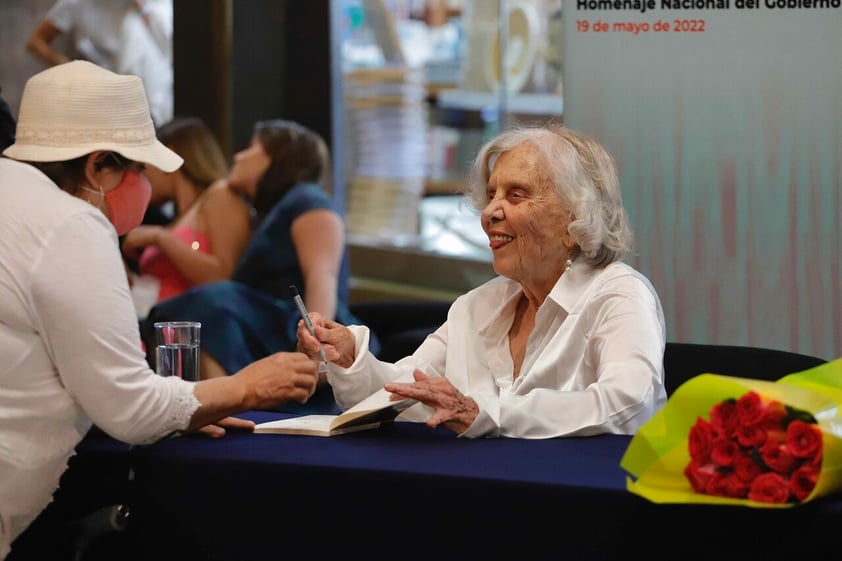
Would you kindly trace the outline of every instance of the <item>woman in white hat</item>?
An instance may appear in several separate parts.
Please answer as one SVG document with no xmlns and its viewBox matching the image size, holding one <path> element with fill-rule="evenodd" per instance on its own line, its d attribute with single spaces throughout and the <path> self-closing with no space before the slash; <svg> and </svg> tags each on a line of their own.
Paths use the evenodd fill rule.
<svg viewBox="0 0 842 561">
<path fill-rule="evenodd" d="M 202 430 L 212 436 L 223 436 L 225 427 L 251 430 L 253 423 L 227 416 L 250 409 L 270 408 L 287 401 L 305 402 L 316 387 L 316 364 L 301 353 L 279 353 L 251 364 L 233 376 L 198 382 L 156 376 L 147 365 L 117 238 L 139 224 L 149 201 L 150 187 L 142 172 L 145 163 L 170 172 L 181 166 L 181 158 L 157 141 L 141 79 L 133 76 L 115 74 L 89 62 L 73 61 L 46 70 L 30 78 L 24 89 L 14 144 L 4 150 L 0 163 L 0 412 L 0 560 L 7 556 L 13 541 L 50 501 L 76 445 L 94 423 L 110 435 L 129 444 L 150 443 L 174 433 Z"/>
</svg>

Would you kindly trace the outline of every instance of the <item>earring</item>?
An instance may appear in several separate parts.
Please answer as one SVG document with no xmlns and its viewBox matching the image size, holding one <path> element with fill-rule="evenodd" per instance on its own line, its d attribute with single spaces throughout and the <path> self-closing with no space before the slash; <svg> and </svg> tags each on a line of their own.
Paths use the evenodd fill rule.
<svg viewBox="0 0 842 561">
<path fill-rule="evenodd" d="M 566 272 L 570 272 L 572 269 L 572 260 L 568 258 L 566 262 L 566 266 L 565 270 Z"/>
<path fill-rule="evenodd" d="M 84 185 L 78 186 L 83 190 L 87 191 L 94 194 L 99 195 L 100 199 L 100 202 L 105 199 L 104 191 L 101 185 L 98 185 L 98 190 L 93 189 Z M 93 205 L 93 203 L 89 203 L 94 206 L 98 207 L 98 205 Z"/>
</svg>

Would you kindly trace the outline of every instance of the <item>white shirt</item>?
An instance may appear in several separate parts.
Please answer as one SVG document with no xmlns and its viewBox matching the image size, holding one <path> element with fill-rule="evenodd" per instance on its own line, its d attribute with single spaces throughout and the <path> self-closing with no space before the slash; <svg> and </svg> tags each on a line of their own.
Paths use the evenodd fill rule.
<svg viewBox="0 0 842 561">
<path fill-rule="evenodd" d="M 46 17 L 57 29 L 72 36 L 74 47 L 82 57 L 114 72 L 139 76 L 143 81 L 153 120 L 158 127 L 173 118 L 173 90 L 172 45 L 173 16 L 171 0 L 147 0 L 144 6 L 146 13 L 145 20 L 135 9 L 131 0 L 58 0 L 49 10 Z"/>
<path fill-rule="evenodd" d="M 0 560 L 8 554 L 9 545 L 50 501 L 75 447 L 94 422 L 114 438 L 133 444 L 153 442 L 173 432 L 185 429 L 199 404 L 193 393 L 193 384 L 177 378 L 163 378 L 155 375 L 146 363 L 132 301 L 113 226 L 99 209 L 62 191 L 35 167 L 0 157 Z"/>
<path fill-rule="evenodd" d="M 648 279 L 625 263 L 614 263 L 601 270 L 578 260 L 561 277 L 537 312 L 519 376 L 513 380 L 514 365 L 509 350 L 508 334 L 522 290 L 517 282 L 499 276 L 458 298 L 449 309 L 447 320 L 412 355 L 392 364 L 380 362 L 367 350 L 369 332 L 365 326 L 349 326 L 356 337 L 357 355 L 354 363 L 347 370 L 330 364 L 328 376 L 338 403 L 344 410 L 380 388 L 389 380 L 412 381 L 412 372 L 417 367 L 430 376 L 446 376 L 457 389 L 477 402 L 481 411 L 472 425 L 460 437 L 495 436 L 537 438 L 593 435 L 603 433 L 632 434 L 666 403 L 663 369 L 665 326 L 660 300 Z M 426 421 L 433 409 L 418 403 L 402 412 L 400 420 Z"/>
</svg>

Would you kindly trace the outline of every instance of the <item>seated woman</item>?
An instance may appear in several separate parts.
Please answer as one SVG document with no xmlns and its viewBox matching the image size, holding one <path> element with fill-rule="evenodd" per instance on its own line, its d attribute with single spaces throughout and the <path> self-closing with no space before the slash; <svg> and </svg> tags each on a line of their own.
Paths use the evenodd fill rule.
<svg viewBox="0 0 842 561">
<path fill-rule="evenodd" d="M 221 149 L 209 128 L 198 118 L 176 118 L 162 127 L 157 132 L 158 140 L 185 159 L 183 166 L 174 172 L 166 172 L 149 165 L 145 172 L 152 186 L 152 205 L 173 202 L 176 216 L 169 226 L 141 225 L 130 231 L 122 241 L 122 251 L 127 260 L 136 259 L 139 277 L 134 279 L 134 288 L 151 280 L 157 291 L 153 303 L 175 296 L 194 286 L 231 277 L 235 265 L 248 241 L 250 232 L 250 218 L 248 205 L 236 191 L 228 187 L 227 165 Z"/>
<path fill-rule="evenodd" d="M 413 354 L 394 363 L 379 361 L 366 345 L 370 333 L 366 326 L 345 326 L 312 313 L 316 339 L 300 323 L 298 349 L 317 359 L 320 341 L 329 362 L 327 377 L 339 404 L 346 410 L 379 389 L 419 401 L 401 413 L 401 419 L 424 422 L 431 427 L 441 424 L 462 437 L 549 438 L 607 433 L 632 434 L 666 403 L 663 364 L 666 326 L 659 297 L 647 277 L 620 260 L 631 251 L 632 234 L 626 220 L 614 159 L 593 138 L 553 125 L 508 129 L 484 145 L 473 163 L 471 197 L 492 250 L 494 270 L 499 276 L 457 298 L 448 311 L 446 322 L 427 338 Z"/>
<path fill-rule="evenodd" d="M 296 345 L 296 326 L 300 316 L 289 289 L 292 284 L 297 287 L 308 309 L 343 323 L 360 323 L 348 309 L 349 267 L 343 218 L 324 188 L 330 177 L 329 153 L 324 140 L 315 132 L 297 123 L 284 120 L 269 120 L 256 123 L 250 146 L 236 154 L 227 181 L 230 188 L 252 201 L 256 223 L 250 240 L 235 268 L 230 281 L 215 282 L 195 287 L 154 307 L 142 325 L 148 349 L 154 335 L 152 325 L 155 321 L 192 320 L 202 322 L 201 344 L 202 352 L 200 369 L 202 378 L 223 376 L 237 371 L 244 365 L 280 350 L 294 350 Z M 313 412 L 324 406 L 335 412 L 335 406 L 330 389 L 324 385 L 308 403 L 306 410 Z"/>
</svg>

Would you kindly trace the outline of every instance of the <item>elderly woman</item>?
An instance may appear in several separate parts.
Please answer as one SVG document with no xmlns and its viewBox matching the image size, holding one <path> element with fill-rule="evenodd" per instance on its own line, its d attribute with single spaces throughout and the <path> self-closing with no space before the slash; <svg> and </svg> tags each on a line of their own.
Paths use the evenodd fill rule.
<svg viewBox="0 0 842 561">
<path fill-rule="evenodd" d="M 408 397 L 420 402 L 405 410 L 398 419 L 422 421 L 433 427 L 442 424 L 463 437 L 497 436 L 527 438 L 593 435 L 603 433 L 632 434 L 666 402 L 663 368 L 665 328 L 659 297 L 647 278 L 619 260 L 630 251 L 631 233 L 627 224 L 613 158 L 595 140 L 560 126 L 509 129 L 490 141 L 479 152 L 472 170 L 472 201 L 481 212 L 481 222 L 493 254 L 493 268 L 500 276 L 459 297 L 449 309 L 447 320 L 411 355 L 393 364 L 380 362 L 367 350 L 368 330 L 362 326 L 343 326 L 312 313 L 317 340 L 299 323 L 297 348 L 317 360 L 320 342 L 331 362 L 327 376 L 340 407 L 347 408 L 383 387 L 397 399 Z"/>
<path fill-rule="evenodd" d="M 228 378 L 195 382 L 156 375 L 147 365 L 117 238 L 140 224 L 152 190 L 143 173 L 146 163 L 173 172 L 183 160 L 156 139 L 141 78 L 115 74 L 86 61 L 74 61 L 53 67 L 31 77 L 24 88 L 15 143 L 6 148 L 0 161 L 0 425 L 0 560 L 9 555 L 10 545 L 48 505 L 75 448 L 93 423 L 115 438 L 131 444 L 151 443 L 175 433 L 202 430 L 212 436 L 224 436 L 224 427 L 252 430 L 255 423 L 227 416 L 251 409 L 270 408 L 286 401 L 305 402 L 315 389 L 318 374 L 314 363 L 302 353 L 279 353 L 249 365 Z"/>
</svg>

